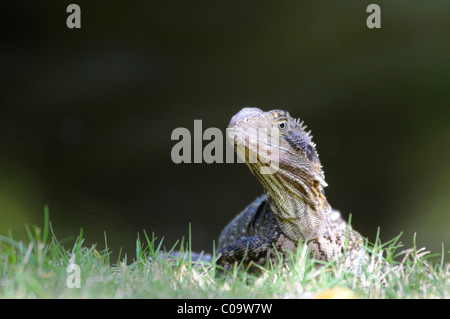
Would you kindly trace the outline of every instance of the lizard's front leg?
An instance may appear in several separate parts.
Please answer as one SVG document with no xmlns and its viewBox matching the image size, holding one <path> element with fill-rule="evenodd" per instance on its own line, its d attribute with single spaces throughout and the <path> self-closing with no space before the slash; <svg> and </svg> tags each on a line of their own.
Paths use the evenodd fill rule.
<svg viewBox="0 0 450 319">
<path fill-rule="evenodd" d="M 254 263 L 261 265 L 265 265 L 267 261 L 271 256 L 270 252 L 274 249 L 271 243 L 266 240 L 264 240 L 259 236 L 251 236 L 253 237 L 248 237 L 237 240 L 229 245 L 218 250 L 218 256 L 216 260 L 216 264 L 223 266 L 224 268 L 229 269 L 235 264 L 241 264 L 245 267 L 247 267 Z"/>
</svg>

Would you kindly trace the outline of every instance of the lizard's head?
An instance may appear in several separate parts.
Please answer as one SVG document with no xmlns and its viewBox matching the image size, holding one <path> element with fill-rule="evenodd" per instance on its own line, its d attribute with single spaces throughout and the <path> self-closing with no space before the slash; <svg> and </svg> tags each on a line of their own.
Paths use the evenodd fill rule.
<svg viewBox="0 0 450 319">
<path fill-rule="evenodd" d="M 264 112 L 257 108 L 244 108 L 232 118 L 228 127 L 229 137 L 234 139 L 234 145 L 237 151 L 239 148 L 246 149 L 245 161 L 250 166 L 267 166 L 272 161 L 279 161 L 279 167 L 301 175 L 311 181 L 315 180 L 325 186 L 324 176 L 315 145 L 309 132 L 305 130 L 306 128 L 300 120 L 292 118 L 287 111 L 281 110 L 275 110 Z M 255 158 L 262 159 L 252 163 Z M 279 153 L 274 155 L 270 153 Z"/>
<path fill-rule="evenodd" d="M 326 202 L 321 189 L 326 186 L 324 175 L 312 137 L 300 120 L 292 118 L 287 111 L 275 110 L 264 112 L 257 108 L 244 108 L 231 119 L 228 129 L 229 138 L 234 140 L 234 146 L 238 154 L 246 163 L 252 172 L 262 184 L 274 209 L 282 220 L 301 219 L 302 237 L 307 239 L 316 237 L 320 231 L 323 207 L 318 206 Z M 313 210 L 308 214 L 308 208 Z"/>
</svg>

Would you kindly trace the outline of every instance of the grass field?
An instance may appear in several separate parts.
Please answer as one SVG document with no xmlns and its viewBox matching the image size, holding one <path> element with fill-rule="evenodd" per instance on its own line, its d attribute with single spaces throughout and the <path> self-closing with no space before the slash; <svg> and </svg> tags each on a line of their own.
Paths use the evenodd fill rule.
<svg viewBox="0 0 450 319">
<path fill-rule="evenodd" d="M 25 226 L 28 242 L 14 240 L 11 236 L 0 235 L 0 298 L 7 298 L 450 298 L 450 264 L 444 259 L 444 246 L 441 254 L 430 255 L 424 248 L 413 247 L 406 250 L 400 243 L 400 236 L 382 245 L 378 240 L 367 248 L 371 254 L 371 260 L 357 273 L 349 271 L 336 262 L 319 264 L 310 258 L 307 247 L 303 245 L 283 264 L 269 265 L 256 273 L 251 273 L 238 266 L 226 272 L 214 264 L 197 264 L 189 261 L 189 243 L 182 241 L 177 248 L 187 252 L 187 258 L 167 258 L 163 253 L 162 242 L 144 232 L 145 236 L 136 240 L 136 252 L 134 256 L 121 256 L 116 260 L 111 260 L 106 237 L 104 250 L 97 250 L 95 246 L 88 247 L 84 245 L 82 229 L 74 242 L 64 243 L 55 236 L 46 210 L 43 228 Z"/>
</svg>

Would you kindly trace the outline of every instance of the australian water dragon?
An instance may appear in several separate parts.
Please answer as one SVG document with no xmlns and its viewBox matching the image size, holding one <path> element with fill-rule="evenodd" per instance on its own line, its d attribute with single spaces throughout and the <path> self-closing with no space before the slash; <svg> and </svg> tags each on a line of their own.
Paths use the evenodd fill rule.
<svg viewBox="0 0 450 319">
<path fill-rule="evenodd" d="M 315 259 L 327 261 L 341 259 L 345 265 L 357 269 L 366 256 L 363 237 L 344 221 L 339 212 L 331 208 L 326 199 L 323 189 L 326 185 L 323 170 L 317 154 L 316 147 L 302 122 L 291 117 L 287 111 L 275 110 L 264 112 L 257 108 L 244 108 L 231 119 L 229 126 L 229 136 L 233 139 L 235 150 L 240 150 L 250 170 L 263 186 L 265 194 L 258 198 L 233 219 L 221 233 L 218 244 L 217 263 L 228 268 L 233 264 L 242 262 L 246 265 L 253 263 L 264 265 L 270 260 L 277 261 L 277 255 L 285 255 L 291 251 L 296 252 L 299 241 L 308 243 L 310 251 Z M 261 173 L 270 164 L 276 164 L 272 173 Z"/>
</svg>

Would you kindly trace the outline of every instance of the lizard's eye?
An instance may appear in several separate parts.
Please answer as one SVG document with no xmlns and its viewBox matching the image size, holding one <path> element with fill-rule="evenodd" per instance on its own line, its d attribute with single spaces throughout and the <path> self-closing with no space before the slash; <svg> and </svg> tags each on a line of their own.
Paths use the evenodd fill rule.
<svg viewBox="0 0 450 319">
<path fill-rule="evenodd" d="M 286 119 L 282 119 L 277 122 L 277 127 L 280 132 L 281 133 L 285 133 L 287 131 L 288 125 L 288 124 Z"/>
</svg>

